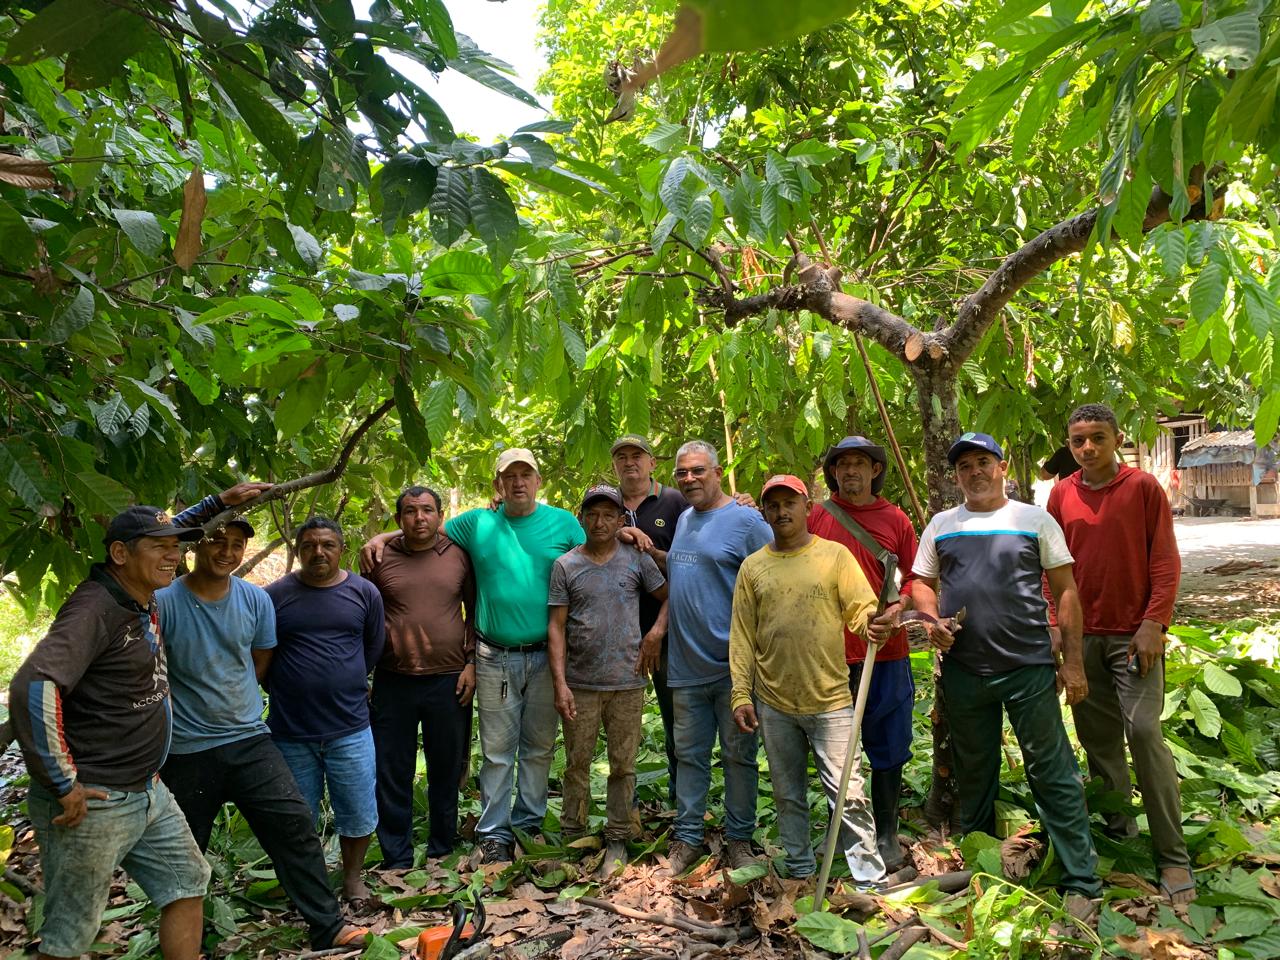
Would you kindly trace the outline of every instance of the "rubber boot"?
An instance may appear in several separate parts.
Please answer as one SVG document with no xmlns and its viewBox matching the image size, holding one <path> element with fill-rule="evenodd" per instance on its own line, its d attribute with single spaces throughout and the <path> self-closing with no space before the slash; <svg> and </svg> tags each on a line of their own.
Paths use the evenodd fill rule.
<svg viewBox="0 0 1280 960">
<path fill-rule="evenodd" d="M 876 831 L 877 846 L 888 874 L 896 873 L 905 863 L 898 836 L 899 811 L 903 766 L 899 766 L 885 770 L 872 770 L 870 795 Z"/>
</svg>

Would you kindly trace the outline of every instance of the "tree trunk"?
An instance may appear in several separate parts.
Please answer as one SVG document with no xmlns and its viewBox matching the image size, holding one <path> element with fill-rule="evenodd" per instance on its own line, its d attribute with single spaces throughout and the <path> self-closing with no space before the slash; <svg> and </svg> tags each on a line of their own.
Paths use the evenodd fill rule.
<svg viewBox="0 0 1280 960">
<path fill-rule="evenodd" d="M 922 358 L 908 366 L 915 380 L 924 438 L 929 512 L 931 516 L 956 504 L 959 498 L 953 475 L 947 460 L 947 452 L 960 431 L 955 389 L 955 367 L 947 363 L 928 363 Z M 935 653 L 933 665 L 934 705 L 930 715 L 933 744 L 933 772 L 930 790 L 924 805 L 924 813 L 928 822 L 936 828 L 948 823 L 955 830 L 956 791 L 953 768 L 952 745 L 940 678 L 941 658 Z"/>
</svg>

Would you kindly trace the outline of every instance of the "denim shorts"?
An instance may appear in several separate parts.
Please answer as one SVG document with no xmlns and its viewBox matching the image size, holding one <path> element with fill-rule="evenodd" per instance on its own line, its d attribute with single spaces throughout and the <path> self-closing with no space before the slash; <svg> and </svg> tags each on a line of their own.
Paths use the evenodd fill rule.
<svg viewBox="0 0 1280 960">
<path fill-rule="evenodd" d="M 273 738 L 291 771 L 303 796 L 311 808 L 313 818 L 318 818 L 322 798 L 327 788 L 336 828 L 339 836 L 357 838 L 372 835 L 378 824 L 376 796 L 376 760 L 371 728 L 367 727 L 355 733 L 327 741 L 302 741 Z"/>
<path fill-rule="evenodd" d="M 44 922 L 39 931 L 42 952 L 54 956 L 78 957 L 89 949 L 98 934 L 116 866 L 122 866 L 156 906 L 162 908 L 178 900 L 204 897 L 211 871 L 192 835 L 182 812 L 164 783 L 156 779 L 145 791 L 129 792 L 84 783 L 85 788 L 106 791 L 107 799 L 87 799 L 88 814 L 76 828 L 52 824 L 52 820 L 63 812 L 57 797 L 33 780 L 29 788 L 28 811 L 39 846 L 46 894 Z"/>
</svg>

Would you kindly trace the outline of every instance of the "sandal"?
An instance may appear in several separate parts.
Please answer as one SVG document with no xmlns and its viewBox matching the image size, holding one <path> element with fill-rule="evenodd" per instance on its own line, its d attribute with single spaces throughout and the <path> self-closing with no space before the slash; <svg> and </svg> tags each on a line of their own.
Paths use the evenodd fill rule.
<svg viewBox="0 0 1280 960">
<path fill-rule="evenodd" d="M 1165 900 L 1172 904 L 1174 903 L 1174 896 L 1177 894 L 1197 890 L 1197 885 L 1193 875 L 1187 882 L 1178 885 L 1170 886 L 1165 880 L 1161 880 L 1159 884 L 1160 891 Z"/>
<path fill-rule="evenodd" d="M 369 929 L 348 924 L 343 927 L 335 937 L 331 945 L 333 947 L 343 947 L 356 945 L 371 933 Z"/>
</svg>

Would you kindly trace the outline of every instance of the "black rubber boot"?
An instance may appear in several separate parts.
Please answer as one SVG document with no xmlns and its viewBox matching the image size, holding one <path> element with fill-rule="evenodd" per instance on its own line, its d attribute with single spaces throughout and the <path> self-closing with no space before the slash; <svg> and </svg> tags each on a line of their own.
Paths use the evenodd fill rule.
<svg viewBox="0 0 1280 960">
<path fill-rule="evenodd" d="M 877 839 L 877 846 L 885 865 L 886 872 L 890 874 L 897 872 L 904 864 L 905 860 L 898 837 L 899 810 L 903 768 L 901 765 L 890 769 L 872 771 L 870 792 Z"/>
</svg>

